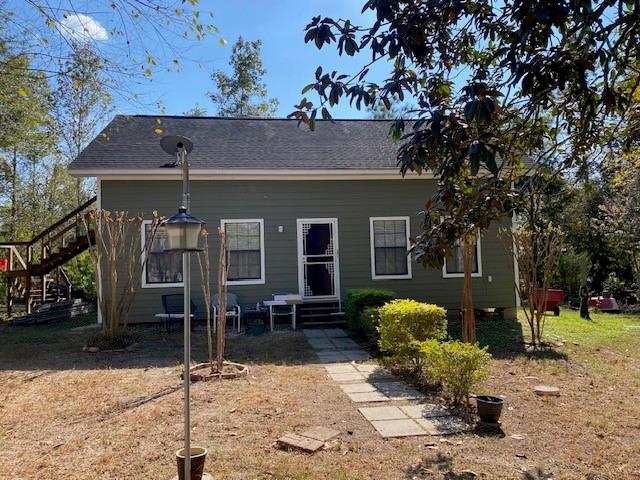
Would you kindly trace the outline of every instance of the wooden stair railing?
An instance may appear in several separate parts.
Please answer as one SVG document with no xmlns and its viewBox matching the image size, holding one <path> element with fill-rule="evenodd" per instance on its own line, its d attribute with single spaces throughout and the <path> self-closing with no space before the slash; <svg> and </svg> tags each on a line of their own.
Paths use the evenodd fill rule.
<svg viewBox="0 0 640 480">
<path fill-rule="evenodd" d="M 89 248 L 93 242 L 95 235 L 93 224 L 89 218 L 97 199 L 94 197 L 89 200 L 41 232 L 29 241 L 9 242 L 0 242 L 0 248 L 8 250 L 6 275 L 8 284 L 7 293 L 7 314 L 11 316 L 14 297 L 24 299 L 26 310 L 28 314 L 32 312 L 34 305 L 45 303 L 48 299 L 47 294 L 48 286 L 52 281 L 49 274 L 55 270 L 58 274 L 58 279 L 63 279 L 67 286 L 70 295 L 71 289 L 71 283 L 62 269 L 62 265 Z"/>
</svg>

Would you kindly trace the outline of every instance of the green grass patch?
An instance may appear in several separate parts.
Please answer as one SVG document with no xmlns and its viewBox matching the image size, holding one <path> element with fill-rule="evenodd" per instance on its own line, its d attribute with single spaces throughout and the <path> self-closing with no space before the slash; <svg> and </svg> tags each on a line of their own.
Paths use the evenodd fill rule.
<svg viewBox="0 0 640 480">
<path fill-rule="evenodd" d="M 640 315 L 604 313 L 591 313 L 591 320 L 581 318 L 578 311 L 562 309 L 560 317 L 548 316 L 546 320 L 543 339 L 563 340 L 593 347 L 605 347 L 621 353 L 627 353 L 627 350 L 634 351 L 640 344 Z M 524 334 L 529 330 L 523 313 L 521 311 L 520 316 Z"/>
</svg>

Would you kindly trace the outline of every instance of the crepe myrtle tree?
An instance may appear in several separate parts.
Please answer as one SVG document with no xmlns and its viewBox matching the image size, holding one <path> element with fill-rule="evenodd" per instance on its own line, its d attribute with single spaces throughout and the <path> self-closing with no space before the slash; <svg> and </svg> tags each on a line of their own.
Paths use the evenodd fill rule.
<svg viewBox="0 0 640 480">
<path fill-rule="evenodd" d="M 314 80 L 302 89 L 302 95 L 314 94 L 315 103 L 304 96 L 290 115 L 314 129 L 317 118 L 331 119 L 331 107 L 345 101 L 358 110 L 381 102 L 389 109 L 394 98 L 412 103 L 411 121 L 400 119 L 390 122 L 390 136 L 399 143 L 397 161 L 401 173 L 430 171 L 438 179 L 436 194 L 426 203 L 423 233 L 413 240 L 416 257 L 426 266 L 440 266 L 454 242 L 467 239 L 488 227 L 492 221 L 514 211 L 525 194 L 523 179 L 536 175 L 531 165 L 540 159 L 556 158 L 560 169 L 572 168 L 613 136 L 629 110 L 629 88 L 619 88 L 623 78 L 638 85 L 640 77 L 636 68 L 640 35 L 640 4 L 636 1 L 542 1 L 525 0 L 504 2 L 452 0 L 368 0 L 361 11 L 374 13 L 370 25 L 355 25 L 348 19 L 315 16 L 306 27 L 304 40 L 318 48 L 335 47 L 338 54 L 364 58 L 357 72 L 345 73 L 317 68 Z M 372 77 L 372 65 L 385 62 L 391 73 L 381 82 Z"/>
</svg>

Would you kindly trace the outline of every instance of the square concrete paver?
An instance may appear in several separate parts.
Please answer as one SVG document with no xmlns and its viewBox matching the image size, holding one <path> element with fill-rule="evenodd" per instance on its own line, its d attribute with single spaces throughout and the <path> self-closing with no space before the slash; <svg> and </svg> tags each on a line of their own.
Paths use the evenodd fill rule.
<svg viewBox="0 0 640 480">
<path fill-rule="evenodd" d="M 320 351 L 316 352 L 316 356 L 319 358 L 320 363 L 343 363 L 351 360 L 345 356 L 342 352 L 328 350 L 326 351 Z"/>
<path fill-rule="evenodd" d="M 401 382 L 395 381 L 397 382 L 389 382 L 373 383 L 377 389 L 390 398 L 394 400 L 419 400 L 425 396 L 417 390 Z"/>
<path fill-rule="evenodd" d="M 334 329 L 324 329 L 323 331 L 324 333 L 327 338 L 333 338 L 348 337 L 347 333 L 344 330 L 336 328 Z"/>
<path fill-rule="evenodd" d="M 445 408 L 440 405 L 434 404 L 422 404 L 418 405 L 401 406 L 400 409 L 410 417 L 415 419 L 422 418 L 429 418 L 433 417 L 446 416 L 450 415 L 450 412 Z"/>
<path fill-rule="evenodd" d="M 367 372 L 367 371 L 361 372 L 366 379 L 370 382 L 374 383 L 381 382 L 398 382 L 400 378 L 384 370 L 380 369 L 379 370 Z"/>
<path fill-rule="evenodd" d="M 318 350 L 324 350 L 328 349 L 335 350 L 335 346 L 330 339 L 325 338 L 321 337 L 310 337 L 312 338 L 307 338 L 307 342 L 310 344 L 313 349 Z"/>
<path fill-rule="evenodd" d="M 448 435 L 462 433 L 470 430 L 471 429 L 470 425 L 465 422 L 460 418 L 452 416 L 448 416 L 446 417 L 436 417 L 415 419 L 415 421 L 431 435 Z"/>
<path fill-rule="evenodd" d="M 371 358 L 368 353 L 367 353 L 363 350 L 340 350 L 340 352 L 344 354 L 349 360 L 354 361 L 361 361 L 368 360 Z"/>
<path fill-rule="evenodd" d="M 360 348 L 356 342 L 349 338 L 337 337 L 339 338 L 333 338 L 327 339 L 333 344 L 336 349 L 351 350 L 356 350 Z"/>
<path fill-rule="evenodd" d="M 352 373 L 328 373 L 331 379 L 337 382 L 354 382 L 363 383 L 364 379 L 360 372 L 355 371 Z"/>
<path fill-rule="evenodd" d="M 326 365 L 325 368 L 328 373 L 351 373 L 358 372 L 354 365 L 350 363 L 343 363 L 341 364 L 334 364 Z"/>
<path fill-rule="evenodd" d="M 414 420 L 408 419 L 398 419 L 396 420 L 392 420 L 372 421 L 371 423 L 383 438 L 416 436 L 427 435 L 427 432 L 420 427 Z"/>
<path fill-rule="evenodd" d="M 347 393 L 347 396 L 354 402 L 359 403 L 374 402 L 378 402 L 391 401 L 388 397 L 378 391 L 372 391 L 374 392 L 352 393 Z"/>
<path fill-rule="evenodd" d="M 368 383 L 350 383 L 348 384 L 341 384 L 340 387 L 345 393 L 359 393 L 374 392 L 378 390 L 372 385 Z"/>
<path fill-rule="evenodd" d="M 326 335 L 324 330 L 318 329 L 304 329 L 303 332 L 306 338 L 326 338 Z"/>
<path fill-rule="evenodd" d="M 364 373 L 383 372 L 385 371 L 377 364 L 358 364 L 354 367 L 359 371 Z"/>
<path fill-rule="evenodd" d="M 358 409 L 363 416 L 370 421 L 408 419 L 407 415 L 402 412 L 398 407 L 392 406 L 384 406 L 380 407 L 362 407 Z"/>
</svg>

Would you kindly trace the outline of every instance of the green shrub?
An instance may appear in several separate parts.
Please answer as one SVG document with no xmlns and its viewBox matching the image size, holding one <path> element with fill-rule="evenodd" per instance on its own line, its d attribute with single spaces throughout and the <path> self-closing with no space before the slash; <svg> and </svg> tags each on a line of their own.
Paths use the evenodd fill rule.
<svg viewBox="0 0 640 480">
<path fill-rule="evenodd" d="M 379 308 L 380 319 L 379 324 L 380 339 L 379 344 L 381 350 L 394 356 L 417 359 L 420 347 L 419 342 L 431 339 L 440 339 L 446 336 L 446 310 L 440 306 L 418 302 L 414 300 L 404 299 L 406 300 L 395 300 Z"/>
<path fill-rule="evenodd" d="M 348 328 L 352 331 L 358 333 L 363 332 L 360 322 L 360 316 L 363 310 L 368 307 L 379 307 L 392 300 L 396 295 L 392 292 L 387 290 L 370 288 L 368 289 L 357 289 L 347 291 L 345 302 L 345 315 Z"/>
<path fill-rule="evenodd" d="M 615 272 L 611 272 L 603 283 L 603 288 L 607 291 L 615 298 L 619 299 L 621 293 L 625 290 L 626 286 L 625 282 L 618 277 Z"/>
<path fill-rule="evenodd" d="M 380 338 L 378 328 L 380 320 L 379 307 L 367 307 L 360 313 L 360 327 L 362 332 L 371 343 L 377 346 Z"/>
<path fill-rule="evenodd" d="M 420 355 L 422 359 L 426 376 L 433 383 L 440 383 L 446 395 L 452 398 L 453 402 L 457 404 L 463 400 L 467 400 L 472 389 L 479 383 L 487 378 L 491 356 L 486 348 L 479 348 L 477 344 L 470 344 L 457 341 L 445 342 L 440 342 L 436 340 L 428 340 L 420 344 Z"/>
</svg>

